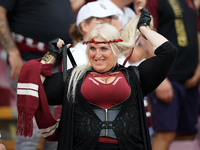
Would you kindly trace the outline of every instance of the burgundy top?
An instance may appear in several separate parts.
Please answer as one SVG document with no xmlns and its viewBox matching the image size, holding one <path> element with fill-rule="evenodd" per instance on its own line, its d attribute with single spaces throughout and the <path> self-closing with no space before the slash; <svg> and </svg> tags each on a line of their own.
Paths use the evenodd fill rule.
<svg viewBox="0 0 200 150">
<path fill-rule="evenodd" d="M 127 99 L 130 94 L 130 88 L 122 72 L 121 72 L 111 75 L 116 77 L 115 78 L 111 83 L 107 84 L 105 84 L 101 82 L 94 78 L 95 75 L 91 74 L 93 73 L 88 73 L 83 83 L 81 88 L 81 92 L 84 97 L 88 102 L 100 107 L 104 109 L 107 109 L 120 103 Z"/>
</svg>

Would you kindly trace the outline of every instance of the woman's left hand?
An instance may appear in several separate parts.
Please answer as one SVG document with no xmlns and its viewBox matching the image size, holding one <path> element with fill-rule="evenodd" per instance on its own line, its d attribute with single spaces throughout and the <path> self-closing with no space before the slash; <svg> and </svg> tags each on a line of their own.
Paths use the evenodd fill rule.
<svg viewBox="0 0 200 150">
<path fill-rule="evenodd" d="M 140 19 L 139 19 L 137 27 L 139 30 L 140 26 L 150 26 L 151 19 L 149 11 L 147 9 L 140 7 L 138 8 L 141 13 Z"/>
</svg>

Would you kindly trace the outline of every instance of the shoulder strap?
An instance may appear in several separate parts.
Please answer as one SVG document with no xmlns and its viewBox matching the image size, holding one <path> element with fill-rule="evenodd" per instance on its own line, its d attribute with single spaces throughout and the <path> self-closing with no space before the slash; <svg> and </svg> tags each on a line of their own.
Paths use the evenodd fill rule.
<svg viewBox="0 0 200 150">
<path fill-rule="evenodd" d="M 139 71 L 137 67 L 135 66 L 133 66 L 133 69 L 136 74 L 138 78 L 139 82 L 141 82 L 140 79 Z"/>
<path fill-rule="evenodd" d="M 73 67 L 76 67 L 77 65 L 73 56 L 70 50 L 68 48 L 67 53 L 67 54 L 70 60 Z"/>
</svg>

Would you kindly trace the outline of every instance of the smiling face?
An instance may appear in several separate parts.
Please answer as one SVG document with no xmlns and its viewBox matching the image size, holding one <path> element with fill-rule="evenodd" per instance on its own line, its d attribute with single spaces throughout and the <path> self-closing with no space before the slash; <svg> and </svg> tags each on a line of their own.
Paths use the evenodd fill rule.
<svg viewBox="0 0 200 150">
<path fill-rule="evenodd" d="M 88 53 L 89 61 L 93 68 L 98 72 L 103 73 L 108 71 L 113 67 L 114 67 L 117 61 L 117 57 L 116 56 L 113 52 L 109 44 L 98 44 L 90 43 L 89 45 L 89 49 Z M 94 38 L 94 40 L 100 42 L 105 40 L 99 37 L 98 38 Z"/>
</svg>

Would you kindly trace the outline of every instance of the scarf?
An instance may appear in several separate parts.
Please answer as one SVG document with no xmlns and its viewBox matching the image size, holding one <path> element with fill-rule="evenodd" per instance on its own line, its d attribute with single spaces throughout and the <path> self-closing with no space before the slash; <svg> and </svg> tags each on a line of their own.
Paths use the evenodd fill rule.
<svg viewBox="0 0 200 150">
<path fill-rule="evenodd" d="M 57 121 L 54 119 L 49 109 L 47 100 L 43 85 L 40 78 L 40 75 L 49 76 L 51 76 L 54 64 L 44 64 L 40 63 L 41 58 L 36 60 L 31 60 L 25 63 L 22 67 L 19 75 L 17 89 L 17 108 L 18 112 L 17 131 L 17 135 L 21 135 L 25 137 L 31 137 L 33 133 L 33 116 L 35 116 L 37 124 L 43 136 L 46 140 L 52 141 L 56 141 L 57 139 L 57 129 L 59 124 L 59 120 Z"/>
</svg>

